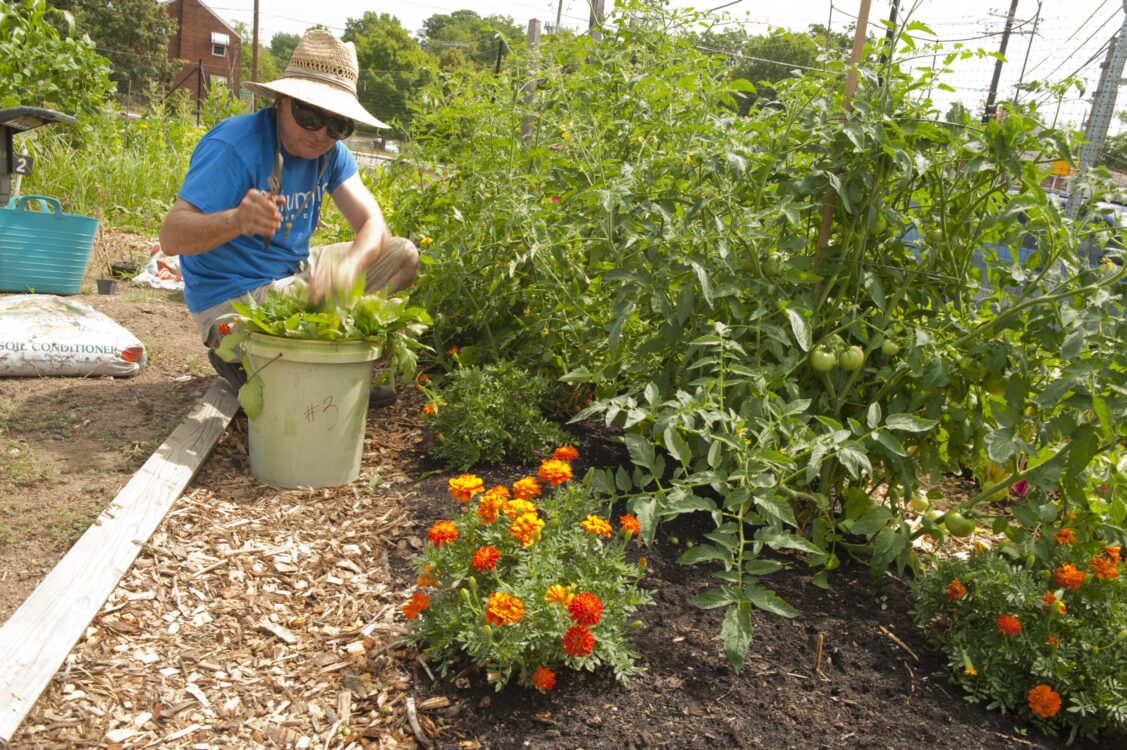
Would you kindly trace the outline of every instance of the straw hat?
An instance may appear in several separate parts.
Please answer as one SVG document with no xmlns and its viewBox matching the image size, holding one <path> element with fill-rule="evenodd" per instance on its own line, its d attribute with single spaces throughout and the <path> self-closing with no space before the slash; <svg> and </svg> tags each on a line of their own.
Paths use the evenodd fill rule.
<svg viewBox="0 0 1127 750">
<path fill-rule="evenodd" d="M 314 29 L 306 33 L 298 43 L 281 78 L 268 83 L 246 82 L 243 86 L 258 94 L 272 98 L 277 94 L 289 96 L 330 113 L 345 117 L 357 123 L 379 128 L 390 127 L 372 115 L 359 103 L 356 93 L 358 66 L 355 48 L 352 42 L 343 43 L 326 30 Z"/>
</svg>

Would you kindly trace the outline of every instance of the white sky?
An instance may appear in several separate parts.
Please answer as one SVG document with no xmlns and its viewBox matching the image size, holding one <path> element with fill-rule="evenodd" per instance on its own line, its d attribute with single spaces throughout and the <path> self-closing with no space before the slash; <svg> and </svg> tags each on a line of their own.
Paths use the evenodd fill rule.
<svg viewBox="0 0 1127 750">
<path fill-rule="evenodd" d="M 1059 79 L 1072 73 L 1087 80 L 1086 93 L 1073 92 L 1060 108 L 1060 121 L 1082 126 L 1095 90 L 1105 45 L 1123 24 L 1125 0 L 1043 0 L 1035 36 L 1031 33 L 1038 0 L 1018 0 L 1015 32 L 1011 37 L 998 98 L 1012 96 L 1024 63 L 1029 72 L 1025 79 Z M 339 33 L 348 18 L 361 16 L 365 10 L 392 13 L 411 33 L 417 33 L 428 16 L 470 8 L 481 15 L 506 14 L 523 27 L 532 17 L 553 24 L 560 0 L 381 0 L 370 6 L 350 0 L 259 0 L 260 39 L 265 45 L 276 32 L 300 34 L 317 22 Z M 751 33 L 762 33 L 771 25 L 803 31 L 809 24 L 830 24 L 834 30 L 842 31 L 858 12 L 862 1 L 858 0 L 683 0 L 671 0 L 672 7 L 714 8 L 729 4 L 723 11 L 744 24 Z M 1009 0 L 920 0 L 914 18 L 928 24 L 943 40 L 966 40 L 966 48 L 997 50 Z M 991 59 L 960 62 L 946 82 L 958 89 L 954 94 L 933 92 L 937 102 L 958 100 L 975 109 L 984 100 L 995 62 Z M 227 22 L 244 22 L 251 26 L 254 0 L 203 0 Z M 562 0 L 562 26 L 585 29 L 589 7 L 587 0 Z M 875 33 L 880 33 L 879 20 L 888 17 L 891 0 L 873 0 L 869 19 Z M 901 17 L 917 0 L 901 0 Z M 1118 109 L 1127 109 L 1127 92 L 1121 92 Z M 609 11 L 614 0 L 605 0 Z M 1123 126 L 1115 122 L 1113 132 Z"/>
</svg>

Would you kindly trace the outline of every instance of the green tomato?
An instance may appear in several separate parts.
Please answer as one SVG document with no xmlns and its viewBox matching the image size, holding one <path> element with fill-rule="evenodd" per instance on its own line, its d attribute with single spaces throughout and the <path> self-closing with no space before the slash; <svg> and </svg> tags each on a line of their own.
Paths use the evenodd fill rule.
<svg viewBox="0 0 1127 750">
<path fill-rule="evenodd" d="M 944 519 L 944 525 L 946 529 L 952 536 L 963 538 L 970 536 L 974 532 L 976 525 L 974 521 L 967 518 L 957 511 L 953 511 L 947 513 Z"/>
<path fill-rule="evenodd" d="M 839 362 L 837 357 L 832 351 L 820 346 L 815 348 L 810 352 L 809 359 L 811 367 L 816 371 L 822 373 L 830 371 Z"/>
<path fill-rule="evenodd" d="M 893 340 L 887 338 L 882 342 L 881 349 L 883 354 L 890 357 L 897 355 L 900 351 L 900 346 Z"/>
<path fill-rule="evenodd" d="M 921 492 L 914 495 L 909 502 L 909 507 L 913 510 L 919 513 L 925 513 L 930 507 L 930 502 L 924 493 Z"/>
<path fill-rule="evenodd" d="M 1006 380 L 1003 376 L 993 373 L 987 373 L 983 381 L 983 385 L 988 392 L 993 395 L 1000 396 L 1004 394 L 1006 386 Z"/>
<path fill-rule="evenodd" d="M 854 345 L 849 347 L 838 356 L 839 364 L 843 370 L 852 371 L 859 369 L 864 364 L 865 358 L 863 350 L 858 346 Z"/>
<path fill-rule="evenodd" d="M 927 239 L 930 245 L 941 245 L 945 240 L 945 234 L 941 228 L 934 228 L 927 233 Z"/>
</svg>

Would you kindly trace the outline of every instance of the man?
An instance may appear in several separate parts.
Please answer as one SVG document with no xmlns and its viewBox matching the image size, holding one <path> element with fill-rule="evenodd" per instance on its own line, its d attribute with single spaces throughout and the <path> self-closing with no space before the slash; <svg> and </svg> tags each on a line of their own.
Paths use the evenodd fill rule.
<svg viewBox="0 0 1127 750">
<path fill-rule="evenodd" d="M 219 345 L 221 317 L 233 311 L 230 303 L 251 296 L 261 302 L 269 289 L 286 290 L 299 278 L 308 282 L 311 298 L 321 300 L 337 285 L 348 289 L 363 274 L 368 290 L 400 291 L 411 284 L 417 275 L 418 252 L 408 239 L 391 236 L 377 202 L 361 181 L 354 158 L 342 142 L 358 123 L 374 127 L 388 127 L 362 107 L 356 98 L 357 60 L 353 43 L 342 43 L 325 30 L 310 30 L 299 42 L 281 78 L 272 82 L 244 84 L 254 92 L 275 99 L 275 107 L 223 120 L 204 136 L 194 151 L 186 178 L 159 234 L 163 253 L 181 256 L 186 302 L 217 371 L 236 387 L 246 380 L 240 367 L 222 361 L 213 350 Z M 356 234 L 353 242 L 309 249 L 309 240 L 317 226 L 324 193 L 328 193 Z M 393 389 L 373 389 L 372 404 L 378 406 L 394 400 Z M 280 156 L 280 182 L 273 178 Z"/>
</svg>

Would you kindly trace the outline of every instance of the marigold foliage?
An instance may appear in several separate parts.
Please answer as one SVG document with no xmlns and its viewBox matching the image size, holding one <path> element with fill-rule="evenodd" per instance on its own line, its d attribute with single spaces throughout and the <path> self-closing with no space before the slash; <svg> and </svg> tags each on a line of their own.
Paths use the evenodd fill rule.
<svg viewBox="0 0 1127 750">
<path fill-rule="evenodd" d="M 1074 534 L 1037 530 L 1035 517 L 1029 535 L 963 559 L 947 558 L 914 581 L 917 620 L 934 626 L 931 635 L 945 655 L 951 680 L 965 691 L 967 699 L 1019 715 L 1046 732 L 1088 736 L 1127 730 L 1127 588 L 1125 577 L 1110 575 L 1118 566 L 1110 546 L 1096 537 L 1107 524 L 1092 514 L 1079 514 L 1069 522 Z"/>
<path fill-rule="evenodd" d="M 542 488 L 534 477 L 526 477 L 511 488 L 495 487 L 475 495 L 452 520 L 436 523 L 414 567 L 419 578 L 435 578 L 442 571 L 442 584 L 426 590 L 430 606 L 414 614 L 414 639 L 433 657 L 433 665 L 444 673 L 467 660 L 488 670 L 498 691 L 512 678 L 537 690 L 551 690 L 561 669 L 609 667 L 620 681 L 638 673 L 637 654 L 626 636 L 636 626 L 632 613 L 652 600 L 650 594 L 638 585 L 645 566 L 626 561 L 627 537 L 613 538 L 589 489 L 572 481 Z M 599 521 L 600 538 L 605 527 L 607 540 L 593 545 L 590 534 L 579 525 L 590 517 Z M 522 512 L 510 523 L 495 523 L 505 508 Z M 531 504 L 532 488 L 540 490 L 538 505 Z"/>
</svg>

